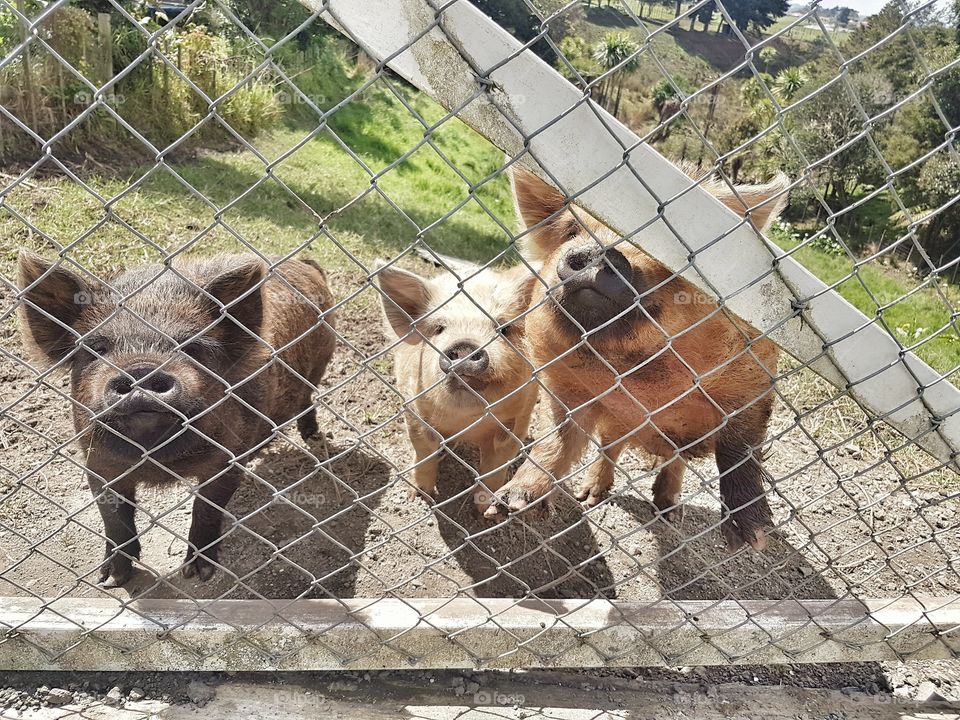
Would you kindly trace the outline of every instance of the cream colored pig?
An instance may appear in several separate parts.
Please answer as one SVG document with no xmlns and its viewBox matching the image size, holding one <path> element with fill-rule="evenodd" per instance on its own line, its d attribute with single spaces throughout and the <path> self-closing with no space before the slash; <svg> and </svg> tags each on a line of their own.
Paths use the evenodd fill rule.
<svg viewBox="0 0 960 720">
<path fill-rule="evenodd" d="M 481 513 L 489 506 L 493 493 L 504 484 L 507 467 L 520 451 L 538 393 L 531 366 L 523 354 L 523 318 L 536 278 L 523 264 L 508 271 L 482 270 L 459 286 L 457 277 L 448 271 L 430 279 L 393 267 L 381 267 L 376 276 L 390 336 L 399 340 L 393 351 L 397 386 L 408 403 L 405 421 L 416 458 L 412 480 L 418 492 L 431 499 L 435 496 L 441 445 L 469 444 L 480 448 L 479 479 L 473 501 Z"/>
</svg>

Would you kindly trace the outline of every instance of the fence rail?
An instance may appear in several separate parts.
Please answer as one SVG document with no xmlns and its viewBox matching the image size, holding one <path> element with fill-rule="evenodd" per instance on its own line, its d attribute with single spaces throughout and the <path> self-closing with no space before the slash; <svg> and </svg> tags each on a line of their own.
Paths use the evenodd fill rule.
<svg viewBox="0 0 960 720">
<path fill-rule="evenodd" d="M 950 341 L 958 341 L 951 261 L 932 262 L 923 231 L 955 209 L 960 195 L 920 212 L 901 195 L 900 179 L 932 160 L 959 163 L 955 128 L 935 89 L 960 61 L 934 66 L 911 39 L 921 11 L 904 7 L 898 27 L 855 58 L 837 48 L 813 7 L 792 25 L 819 23 L 838 72 L 822 86 L 788 98 L 760 68 L 792 26 L 754 37 L 716 0 L 738 58 L 689 93 L 680 87 L 662 44 L 709 3 L 694 3 L 648 27 L 631 1 L 617 11 L 635 42 L 598 72 L 582 72 L 556 29 L 580 17 L 582 2 L 525 2 L 539 28 L 520 41 L 466 0 L 302 0 L 310 15 L 262 38 L 226 0 L 164 20 L 141 18 L 116 0 L 99 33 L 125 32 L 106 80 L 72 57 L 57 31 L 65 0 L 37 6 L 0 0 L 0 11 L 23 31 L 1 47 L 0 75 L 19 84 L 0 100 L 0 151 L 19 159 L 0 175 L 2 234 L 0 384 L 0 668 L 219 670 L 749 664 L 956 657 L 960 648 L 960 488 L 956 477 L 960 419 Z M 852 66 L 894 42 L 909 42 L 924 69 L 914 86 L 867 109 Z M 872 133 L 920 97 L 945 134 L 907 167 L 891 166 Z M 677 105 L 657 123 L 621 122 L 598 100 L 631 93 L 620 76 L 637 67 L 664 77 Z M 851 205 L 836 205 L 817 170 L 859 144 L 875 155 L 883 180 Z M 845 94 L 847 131 L 839 146 L 813 151 L 797 139 L 791 116 L 835 89 Z M 873 254 L 857 255 L 843 239 L 854 208 L 886 194 L 905 221 Z M 724 152 L 710 136 L 719 97 L 731 84 L 760 96 L 749 138 Z M 804 192 L 820 210 L 808 235 L 777 244 L 766 237 L 791 197 Z M 798 172 L 734 183 L 727 170 L 751 149 L 796 159 Z M 333 92 L 343 53 L 307 45 L 329 25 L 366 55 Z M 184 125 L 173 135 L 121 100 L 125 87 L 158 112 L 178 102 Z M 664 138 L 677 126 L 701 146 L 702 169 L 663 156 Z M 108 131 L 148 160 L 99 159 L 90 129 Z M 75 99 L 69 109 L 25 86 L 38 66 Z M 894 255 L 923 258 L 922 273 L 880 267 Z M 897 325 L 910 306 L 930 316 L 916 332 Z M 259 114 L 273 118 L 269 133 L 255 134 Z M 216 136 L 230 151 L 199 145 Z M 48 214 L 59 203 L 77 219 Z M 278 97 L 299 113 L 282 116 Z"/>
</svg>

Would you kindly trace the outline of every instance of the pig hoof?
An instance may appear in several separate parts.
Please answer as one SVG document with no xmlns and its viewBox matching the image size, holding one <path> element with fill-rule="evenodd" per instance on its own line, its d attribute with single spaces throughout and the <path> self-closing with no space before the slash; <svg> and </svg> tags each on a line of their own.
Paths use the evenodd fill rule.
<svg viewBox="0 0 960 720">
<path fill-rule="evenodd" d="M 111 570 L 105 569 L 101 571 L 98 585 L 106 590 L 123 586 L 129 580 L 131 573 L 131 568 L 125 569 L 115 569 Z"/>
<path fill-rule="evenodd" d="M 511 487 L 507 485 L 495 494 L 493 502 L 483 515 L 488 518 L 496 518 L 502 511 L 508 514 L 520 512 L 525 509 L 542 495 L 536 495 L 523 487 L 517 486 Z"/>
<path fill-rule="evenodd" d="M 317 437 L 320 433 L 315 411 L 311 411 L 297 419 L 297 427 L 302 439 L 307 440 Z"/>
<path fill-rule="evenodd" d="M 772 516 L 765 497 L 760 497 L 743 504 L 732 512 L 725 510 L 721 528 L 729 550 L 733 552 L 740 549 L 744 544 L 748 544 L 755 550 L 760 551 L 766 547 L 766 538 L 763 530 L 772 526 Z"/>
<path fill-rule="evenodd" d="M 590 495 L 592 485 L 582 485 L 574 492 L 574 496 L 577 500 L 582 502 L 587 500 Z"/>
<path fill-rule="evenodd" d="M 767 544 L 767 539 L 763 530 L 759 528 L 746 528 L 742 527 L 734 520 L 728 518 L 722 525 L 722 529 L 727 545 L 728 551 L 732 553 L 737 551 L 747 543 L 756 551 L 761 551 L 765 549 Z"/>
<path fill-rule="evenodd" d="M 482 515 L 485 515 L 488 510 L 495 504 L 496 499 L 493 493 L 486 489 L 482 488 L 474 492 L 473 501 L 476 511 Z"/>
<path fill-rule="evenodd" d="M 433 505 L 436 503 L 437 493 L 437 488 L 429 489 L 420 488 L 414 486 L 409 489 L 408 496 L 410 500 L 421 499 L 425 501 L 429 505 Z"/>
<path fill-rule="evenodd" d="M 121 554 L 114 554 L 113 550 L 108 550 L 107 556 L 99 570 L 98 585 L 104 588 L 115 588 L 124 585 L 129 579 L 132 573 L 132 562 L 131 558 Z M 136 557 L 139 557 L 139 547 L 131 547 L 131 551 L 136 551 Z"/>
<path fill-rule="evenodd" d="M 656 511 L 659 516 L 665 521 L 674 525 L 679 525 L 682 521 L 684 514 L 684 510 L 682 505 L 675 501 L 666 501 L 662 503 L 655 503 Z"/>
<path fill-rule="evenodd" d="M 601 490 L 593 486 L 582 486 L 574 493 L 574 497 L 579 501 L 583 503 L 584 507 L 591 508 L 599 504 L 607 494 L 606 490 Z"/>
<path fill-rule="evenodd" d="M 189 579 L 196 577 L 203 582 L 210 580 L 216 574 L 216 566 L 211 563 L 206 557 L 199 555 L 194 557 L 185 564 L 181 571 L 183 577 Z"/>
</svg>

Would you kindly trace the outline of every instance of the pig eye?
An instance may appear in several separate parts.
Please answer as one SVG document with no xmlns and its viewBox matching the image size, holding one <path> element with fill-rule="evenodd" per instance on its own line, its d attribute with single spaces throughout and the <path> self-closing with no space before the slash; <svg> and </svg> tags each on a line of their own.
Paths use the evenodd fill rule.
<svg viewBox="0 0 960 720">
<path fill-rule="evenodd" d="M 111 342 L 105 338 L 99 337 L 95 337 L 93 338 L 89 338 L 83 342 L 84 347 L 92 353 L 98 356 L 102 356 L 107 354 L 111 348 Z"/>
<path fill-rule="evenodd" d="M 195 341 L 186 344 L 180 349 L 187 355 L 195 359 L 199 359 L 205 354 L 206 348 L 205 344 L 199 341 Z"/>
<path fill-rule="evenodd" d="M 444 325 L 440 324 L 436 324 L 430 328 L 430 332 L 431 336 L 436 336 L 442 333 L 446 329 Z"/>
</svg>

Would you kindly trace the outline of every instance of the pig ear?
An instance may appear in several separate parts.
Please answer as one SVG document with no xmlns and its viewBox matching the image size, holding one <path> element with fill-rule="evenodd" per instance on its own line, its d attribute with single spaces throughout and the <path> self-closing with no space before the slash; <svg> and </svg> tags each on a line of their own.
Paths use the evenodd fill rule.
<svg viewBox="0 0 960 720">
<path fill-rule="evenodd" d="M 517 213 L 526 228 L 532 228 L 523 241 L 523 256 L 532 260 L 543 260 L 561 245 L 577 234 L 580 226 L 577 220 L 566 207 L 565 197 L 559 190 L 528 171 L 518 166 L 512 170 L 511 177 Z"/>
<path fill-rule="evenodd" d="M 529 308 L 535 288 L 541 281 L 540 276 L 542 264 L 538 262 L 531 262 L 529 267 L 524 262 L 504 272 L 504 277 L 506 277 L 509 284 L 513 299 L 509 306 L 507 313 L 510 317 L 516 317 L 522 314 Z"/>
<path fill-rule="evenodd" d="M 381 300 L 387 322 L 397 337 L 413 344 L 421 339 L 420 335 L 412 329 L 411 321 L 422 317 L 428 309 L 430 295 L 426 280 L 420 276 L 394 267 L 382 267 L 376 273 L 377 283 L 383 292 Z"/>
<path fill-rule="evenodd" d="M 236 322 L 257 333 L 262 323 L 263 311 L 263 302 L 261 286 L 265 273 L 262 261 L 254 260 L 226 270 L 207 283 L 203 289 L 222 306 L 228 306 L 223 312 L 231 317 Z"/>
<path fill-rule="evenodd" d="M 765 231 L 780 214 L 787 203 L 790 182 L 787 176 L 781 173 L 768 183 L 752 185 L 735 185 L 736 193 L 726 184 L 722 182 L 712 183 L 707 186 L 708 190 L 733 212 L 742 217 L 748 213 L 754 224 L 760 231 Z"/>
<path fill-rule="evenodd" d="M 20 303 L 21 323 L 28 351 L 39 362 L 54 364 L 66 357 L 74 348 L 76 335 L 71 331 L 85 306 L 92 301 L 92 290 L 82 278 L 58 264 L 52 263 L 37 255 L 23 251 L 18 257 L 18 280 L 24 302 Z"/>
</svg>

